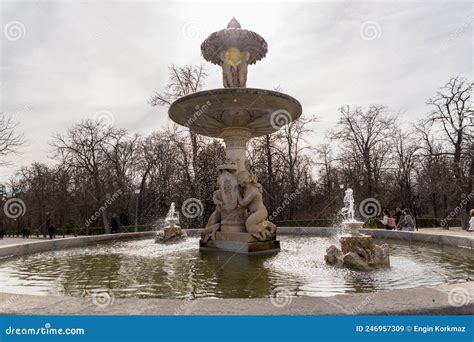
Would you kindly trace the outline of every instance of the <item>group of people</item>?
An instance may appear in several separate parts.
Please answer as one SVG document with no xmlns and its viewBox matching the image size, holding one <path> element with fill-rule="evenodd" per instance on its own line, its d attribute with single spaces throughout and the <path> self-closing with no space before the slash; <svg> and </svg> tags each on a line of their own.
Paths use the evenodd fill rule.
<svg viewBox="0 0 474 342">
<path fill-rule="evenodd" d="M 21 228 L 21 236 L 23 239 L 27 239 L 31 236 L 31 231 L 29 227 L 25 226 L 22 230 Z M 48 229 L 48 235 L 50 239 L 54 239 L 56 235 L 56 230 L 54 226 L 55 225 L 50 225 Z M 7 234 L 4 228 L 0 226 L 0 240 L 3 240 L 4 238 Z M 10 234 L 10 237 L 17 235 L 17 234 Z M 18 234 L 18 238 L 20 235 L 20 234 Z"/>
<path fill-rule="evenodd" d="M 396 208 L 395 212 L 392 216 L 390 210 L 386 209 L 383 210 L 383 218 L 379 221 L 384 225 L 386 230 L 414 231 L 419 229 L 416 226 L 416 222 L 408 208 L 403 210 L 399 208 Z"/>
</svg>

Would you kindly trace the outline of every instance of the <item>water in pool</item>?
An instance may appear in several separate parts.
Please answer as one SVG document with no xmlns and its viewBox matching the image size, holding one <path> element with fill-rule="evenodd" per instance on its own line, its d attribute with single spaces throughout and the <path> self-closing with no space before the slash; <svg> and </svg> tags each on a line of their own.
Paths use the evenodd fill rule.
<svg viewBox="0 0 474 342">
<path fill-rule="evenodd" d="M 325 250 L 329 245 L 337 243 L 337 237 L 330 238 L 299 236 L 281 236 L 282 251 L 278 254 L 251 256 L 199 251 L 197 238 L 191 238 L 179 244 L 167 245 L 156 244 L 151 240 L 139 240 L 100 244 L 95 246 L 40 253 L 0 262 L 1 292 L 82 296 L 94 290 L 112 290 L 115 297 L 158 298 L 244 298 L 267 297 L 274 291 L 284 289 L 294 296 L 328 296 L 342 293 L 371 292 L 466 281 L 474 279 L 474 261 L 472 251 L 433 244 L 407 243 L 390 240 L 391 258 L 391 269 L 361 272 L 333 268 L 324 263 Z"/>
</svg>

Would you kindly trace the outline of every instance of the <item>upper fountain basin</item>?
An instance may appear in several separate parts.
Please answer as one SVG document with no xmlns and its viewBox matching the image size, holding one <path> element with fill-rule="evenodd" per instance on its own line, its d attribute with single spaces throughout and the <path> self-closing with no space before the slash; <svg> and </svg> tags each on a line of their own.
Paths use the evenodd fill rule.
<svg viewBox="0 0 474 342">
<path fill-rule="evenodd" d="M 169 108 L 169 116 L 174 122 L 187 127 L 192 131 L 199 134 L 212 137 L 220 137 L 224 129 L 230 127 L 240 127 L 249 129 L 252 137 L 257 137 L 275 132 L 283 126 L 299 118 L 302 112 L 301 104 L 297 100 L 290 96 L 279 92 L 261 89 L 249 88 L 221 88 L 194 93 L 183 97 L 175 101 Z"/>
</svg>

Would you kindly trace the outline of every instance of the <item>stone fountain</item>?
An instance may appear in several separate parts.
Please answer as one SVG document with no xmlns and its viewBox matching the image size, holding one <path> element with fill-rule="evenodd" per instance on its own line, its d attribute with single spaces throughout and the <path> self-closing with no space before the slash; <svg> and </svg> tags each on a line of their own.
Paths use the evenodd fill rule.
<svg viewBox="0 0 474 342">
<path fill-rule="evenodd" d="M 373 238 L 369 235 L 361 234 L 358 230 L 363 226 L 363 222 L 355 220 L 354 215 L 354 203 L 353 192 L 350 188 L 345 191 L 344 203 L 345 207 L 340 211 L 345 217 L 343 224 L 346 231 L 350 232 L 340 237 L 341 250 L 332 244 L 326 251 L 325 259 L 326 263 L 338 267 L 345 267 L 356 270 L 369 270 L 379 268 L 386 268 L 390 267 L 389 248 L 387 244 L 380 245 L 375 245 Z"/>
<path fill-rule="evenodd" d="M 183 240 L 187 238 L 186 232 L 182 230 L 180 226 L 176 225 L 179 221 L 179 215 L 175 208 L 175 204 L 176 203 L 172 202 L 168 213 L 165 219 L 168 224 L 164 229 L 157 232 L 155 239 L 155 243 L 159 243 L 176 242 Z"/>
<path fill-rule="evenodd" d="M 276 226 L 267 220 L 268 214 L 262 198 L 263 187 L 248 169 L 246 154 L 248 141 L 252 138 L 276 132 L 283 126 L 297 119 L 302 114 L 302 107 L 296 99 L 280 92 L 246 87 L 248 66 L 264 58 L 267 52 L 267 43 L 261 36 L 254 32 L 242 28 L 234 17 L 225 29 L 212 33 L 201 45 L 202 56 L 208 61 L 222 68 L 223 88 L 198 92 L 178 99 L 169 107 L 169 116 L 175 122 L 189 128 L 192 132 L 206 136 L 224 139 L 226 150 L 226 160 L 218 167 L 217 188 L 212 197 L 216 207 L 203 231 L 199 247 L 204 250 L 222 250 L 248 254 L 261 252 L 278 251 L 281 245 L 276 238 Z"/>
</svg>

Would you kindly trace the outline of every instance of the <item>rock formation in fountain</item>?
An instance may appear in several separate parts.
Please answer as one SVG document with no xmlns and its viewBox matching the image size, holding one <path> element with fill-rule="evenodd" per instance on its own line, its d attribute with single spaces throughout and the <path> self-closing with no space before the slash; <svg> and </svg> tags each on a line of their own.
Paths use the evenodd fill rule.
<svg viewBox="0 0 474 342">
<path fill-rule="evenodd" d="M 158 231 L 155 238 L 155 243 L 160 243 L 175 242 L 183 240 L 187 238 L 186 232 L 181 229 L 181 227 L 176 225 L 179 221 L 179 217 L 177 212 L 175 210 L 175 204 L 176 203 L 172 202 L 170 208 L 165 220 L 169 224 L 162 231 Z"/>
<path fill-rule="evenodd" d="M 345 267 L 356 270 L 370 270 L 378 268 L 386 268 L 390 267 L 389 252 L 389 248 L 387 244 L 380 245 L 375 245 L 373 238 L 368 235 L 362 234 L 358 231 L 362 226 L 364 222 L 356 221 L 354 217 L 354 202 L 352 189 L 347 189 L 345 194 L 344 201 L 345 207 L 340 211 L 345 217 L 343 223 L 344 227 L 349 230 L 349 234 L 343 235 L 340 239 L 341 250 L 332 244 L 326 251 L 325 259 L 326 263 L 338 267 Z"/>
<path fill-rule="evenodd" d="M 248 170 L 246 156 L 248 141 L 252 138 L 274 133 L 300 116 L 302 111 L 300 103 L 294 98 L 279 92 L 261 89 L 246 88 L 247 82 L 248 66 L 264 58 L 267 52 L 267 42 L 255 32 L 243 29 L 234 17 L 225 29 L 212 33 L 201 45 L 202 56 L 208 61 L 221 67 L 224 88 L 201 91 L 178 99 L 170 106 L 169 113 L 170 118 L 177 123 L 187 127 L 194 133 L 223 139 L 226 147 L 226 160 L 218 167 L 216 190 L 212 196 L 215 207 L 202 233 L 200 244 L 201 249 L 214 249 L 245 253 L 249 253 L 279 250 L 280 245 L 276 238 L 276 226 L 267 220 L 268 213 L 263 201 L 261 184 Z"/>
</svg>

